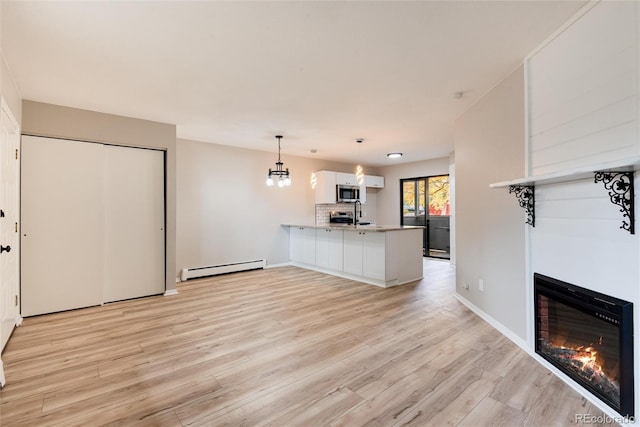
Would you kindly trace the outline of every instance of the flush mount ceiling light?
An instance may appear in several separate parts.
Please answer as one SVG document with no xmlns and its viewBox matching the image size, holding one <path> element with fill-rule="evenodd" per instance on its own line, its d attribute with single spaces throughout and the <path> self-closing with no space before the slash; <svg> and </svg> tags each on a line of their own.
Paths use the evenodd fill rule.
<svg viewBox="0 0 640 427">
<path fill-rule="evenodd" d="M 283 169 L 283 164 L 280 157 L 281 145 L 281 141 L 282 135 L 277 135 L 275 136 L 278 141 L 278 160 L 276 163 L 276 169 L 272 170 L 270 167 L 268 171 L 268 176 L 266 180 L 267 186 L 274 186 L 274 177 L 278 177 L 278 187 L 282 188 L 282 187 L 291 185 L 291 179 L 288 167 L 287 169 Z"/>
<path fill-rule="evenodd" d="M 362 166 L 359 163 L 356 167 L 356 180 L 358 184 L 358 185 L 362 185 L 364 182 L 364 174 Z M 360 138 L 355 141 L 360 145 L 363 143 L 363 140 L 364 139 Z M 360 147 L 359 149 L 359 158 L 360 156 Z"/>
<path fill-rule="evenodd" d="M 392 159 L 399 158 L 403 156 L 403 153 L 397 152 L 393 153 L 389 153 L 388 152 L 387 157 Z"/>
</svg>

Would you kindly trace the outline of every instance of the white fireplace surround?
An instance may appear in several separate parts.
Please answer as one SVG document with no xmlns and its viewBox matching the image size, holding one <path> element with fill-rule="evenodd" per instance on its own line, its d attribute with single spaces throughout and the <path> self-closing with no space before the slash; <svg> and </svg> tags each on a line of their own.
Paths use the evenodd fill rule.
<svg viewBox="0 0 640 427">
<path fill-rule="evenodd" d="M 640 22 L 640 5 L 636 2 L 591 2 L 525 59 L 525 177 L 493 184 L 494 189 L 522 183 L 535 186 L 535 227 L 525 226 L 527 294 L 527 336 L 525 342 L 490 318 L 484 317 L 558 376 L 612 417 L 620 415 L 535 354 L 533 307 L 533 272 L 539 273 L 571 283 L 576 283 L 585 288 L 632 302 L 635 306 L 634 329 L 640 332 L 640 233 L 635 221 L 636 235 L 620 229 L 623 217 L 619 207 L 611 203 L 602 183 L 594 183 L 593 171 L 624 168 L 635 171 L 635 188 L 640 188 L 640 97 L 638 91 L 640 84 L 639 44 Z M 639 390 L 639 366 L 640 334 L 634 334 L 635 389 Z M 640 393 L 635 393 L 635 414 L 640 413 Z"/>
</svg>

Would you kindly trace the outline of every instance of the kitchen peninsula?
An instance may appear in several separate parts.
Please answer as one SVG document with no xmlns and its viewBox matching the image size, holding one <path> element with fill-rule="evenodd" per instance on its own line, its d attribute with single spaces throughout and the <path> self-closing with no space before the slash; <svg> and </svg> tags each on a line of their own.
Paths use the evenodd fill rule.
<svg viewBox="0 0 640 427">
<path fill-rule="evenodd" d="M 422 279 L 422 227 L 383 226 L 375 225 L 324 225 L 323 226 L 282 224 L 289 229 L 289 252 L 292 265 L 342 277 L 382 287 L 389 287 L 407 283 Z"/>
</svg>

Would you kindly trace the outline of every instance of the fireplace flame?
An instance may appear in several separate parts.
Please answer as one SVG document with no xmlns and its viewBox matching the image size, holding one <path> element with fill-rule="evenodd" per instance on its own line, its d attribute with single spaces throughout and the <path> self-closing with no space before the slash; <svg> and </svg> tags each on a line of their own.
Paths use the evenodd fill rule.
<svg viewBox="0 0 640 427">
<path fill-rule="evenodd" d="M 574 350 L 577 352 L 570 357 L 575 361 L 579 362 L 580 365 L 578 367 L 583 370 L 590 370 L 596 372 L 594 373 L 603 374 L 601 365 L 597 363 L 597 352 L 591 347 L 580 346 L 569 350 Z"/>
<path fill-rule="evenodd" d="M 558 345 L 553 345 L 557 350 L 553 352 L 555 357 L 560 360 L 564 360 L 574 369 L 582 372 L 582 376 L 591 380 L 602 378 L 607 378 L 611 381 L 616 382 L 605 373 L 601 364 L 598 360 L 598 351 L 591 345 L 587 346 L 581 345 L 574 346 Z M 599 342 L 602 343 L 602 337 L 600 337 Z"/>
<path fill-rule="evenodd" d="M 560 343 L 555 340 L 556 344 L 550 342 L 542 339 L 540 350 L 541 354 L 546 355 L 557 363 L 560 369 L 578 376 L 582 380 L 587 381 L 591 387 L 603 395 L 615 401 L 620 398 L 620 385 L 616 374 L 620 371 L 615 371 L 608 373 L 605 371 L 606 367 L 604 360 L 600 360 L 599 354 L 598 344 L 581 345 L 577 343 L 569 343 L 565 341 Z M 603 340 L 601 336 L 598 343 L 602 343 Z"/>
</svg>

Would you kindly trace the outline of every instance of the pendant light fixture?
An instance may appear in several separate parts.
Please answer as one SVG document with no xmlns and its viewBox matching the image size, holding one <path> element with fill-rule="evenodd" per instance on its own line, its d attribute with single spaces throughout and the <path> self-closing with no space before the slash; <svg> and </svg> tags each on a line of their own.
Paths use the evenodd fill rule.
<svg viewBox="0 0 640 427">
<path fill-rule="evenodd" d="M 362 166 L 359 163 L 356 167 L 356 180 L 358 184 L 359 185 L 363 185 L 365 177 L 364 174 Z M 355 141 L 360 145 L 363 143 L 363 139 L 360 138 Z M 358 155 L 360 158 L 360 147 L 358 150 Z"/>
<path fill-rule="evenodd" d="M 283 164 L 280 157 L 282 135 L 277 135 L 275 136 L 278 141 L 278 159 L 275 170 L 269 168 L 268 172 L 268 176 L 266 180 L 267 186 L 274 186 L 274 177 L 277 177 L 278 182 L 277 184 L 280 188 L 291 185 L 291 178 L 290 173 L 288 168 L 283 169 Z"/>
</svg>

